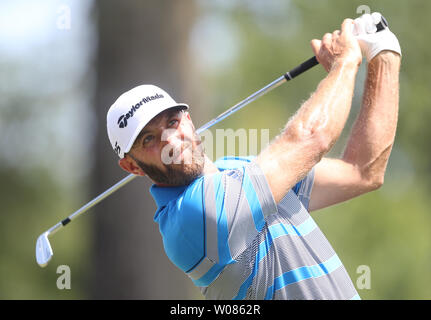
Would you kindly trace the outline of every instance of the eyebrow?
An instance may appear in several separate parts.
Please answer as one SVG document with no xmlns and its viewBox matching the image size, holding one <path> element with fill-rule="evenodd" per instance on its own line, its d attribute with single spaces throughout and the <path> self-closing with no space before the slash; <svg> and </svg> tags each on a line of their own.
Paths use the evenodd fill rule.
<svg viewBox="0 0 431 320">
<path fill-rule="evenodd" d="M 145 134 L 149 133 L 149 130 L 145 130 L 141 131 L 137 137 L 136 141 L 137 139 L 137 141 L 141 139 Z"/>
<path fill-rule="evenodd" d="M 175 109 L 173 108 L 172 110 L 168 110 L 163 116 L 161 113 L 162 117 L 155 123 L 158 123 L 166 119 L 167 118 L 169 118 L 178 113 L 185 110 L 181 109 Z M 133 148 L 145 135 L 151 131 L 151 130 L 146 129 L 144 128 L 138 135 L 132 147 Z M 152 122 L 154 120 L 153 118 Z"/>
</svg>

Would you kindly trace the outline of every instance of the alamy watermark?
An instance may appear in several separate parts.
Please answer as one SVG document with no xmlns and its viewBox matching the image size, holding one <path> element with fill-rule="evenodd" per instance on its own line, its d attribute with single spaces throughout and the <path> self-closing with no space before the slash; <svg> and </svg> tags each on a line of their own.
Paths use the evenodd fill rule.
<svg viewBox="0 0 431 320">
<path fill-rule="evenodd" d="M 361 5 L 357 7 L 356 12 L 356 13 L 360 15 L 365 14 L 371 14 L 371 8 L 367 5 Z"/>
<path fill-rule="evenodd" d="M 57 267 L 57 269 L 56 273 L 61 275 L 57 278 L 56 284 L 58 289 L 61 290 L 70 290 L 71 288 L 71 271 L 69 266 L 67 265 L 61 265 Z"/>
<path fill-rule="evenodd" d="M 169 142 L 162 148 L 161 155 L 161 159 L 163 163 L 167 165 L 172 164 L 191 164 L 194 158 L 192 154 L 204 152 L 210 159 L 217 159 L 227 155 L 234 156 L 240 156 L 257 155 L 260 149 L 264 149 L 269 143 L 270 138 L 269 129 L 251 129 L 247 130 L 242 128 L 237 130 L 229 129 L 219 129 L 215 130 L 215 136 L 209 129 L 203 132 L 198 136 L 192 134 L 192 128 L 182 128 L 185 138 L 180 138 L 177 133 L 177 129 L 167 129 L 162 132 L 161 141 Z"/>
<path fill-rule="evenodd" d="M 359 290 L 365 290 L 363 289 L 370 290 L 371 288 L 371 268 L 367 265 L 359 265 L 356 270 L 356 273 L 361 275 L 356 279 L 356 288 Z"/>
</svg>

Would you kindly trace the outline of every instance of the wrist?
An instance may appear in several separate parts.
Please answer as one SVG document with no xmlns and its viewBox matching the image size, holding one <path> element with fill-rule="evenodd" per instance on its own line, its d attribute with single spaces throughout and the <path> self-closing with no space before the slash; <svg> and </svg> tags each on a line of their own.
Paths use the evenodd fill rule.
<svg viewBox="0 0 431 320">
<path fill-rule="evenodd" d="M 392 70 L 394 72 L 399 72 L 401 61 L 401 57 L 398 53 L 391 51 L 382 51 L 376 56 L 368 63 L 368 69 L 370 70 L 374 70 L 377 68 L 381 69 L 382 67 L 386 70 Z"/>
<path fill-rule="evenodd" d="M 385 51 L 382 51 L 378 54 L 372 59 L 371 59 L 370 63 L 373 62 L 393 63 L 400 62 L 401 60 L 401 55 L 396 52 L 388 50 L 383 50 Z"/>
<path fill-rule="evenodd" d="M 343 69 L 346 69 L 351 70 L 355 72 L 357 72 L 359 68 L 361 62 L 356 61 L 358 60 L 346 58 L 341 58 L 343 59 L 336 60 L 332 66 L 331 71 L 334 70 L 334 71 L 338 70 L 339 71 Z"/>
</svg>

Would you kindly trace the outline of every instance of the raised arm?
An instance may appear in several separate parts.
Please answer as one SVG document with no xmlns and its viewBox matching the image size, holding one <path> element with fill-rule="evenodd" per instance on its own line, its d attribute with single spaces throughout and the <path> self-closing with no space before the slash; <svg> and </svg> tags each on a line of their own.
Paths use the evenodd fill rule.
<svg viewBox="0 0 431 320">
<path fill-rule="evenodd" d="M 367 52 L 374 52 L 374 56 L 366 55 L 369 60 L 361 109 L 355 122 L 343 155 L 341 159 L 324 159 L 316 165 L 314 184 L 310 199 L 309 210 L 312 211 L 342 202 L 378 188 L 383 184 L 385 172 L 389 157 L 395 138 L 398 114 L 399 80 L 400 51 L 398 42 L 393 34 L 388 30 L 376 36 L 383 37 L 376 44 L 383 44 L 392 51 L 383 50 L 381 51 L 371 50 Z M 387 45 L 392 41 L 393 45 Z"/>
<path fill-rule="evenodd" d="M 283 131 L 255 160 L 259 165 L 264 173 L 276 202 L 280 201 L 294 184 L 305 176 L 315 164 L 319 162 L 324 154 L 329 151 L 336 141 L 344 126 L 350 110 L 356 74 L 362 59 L 360 48 L 357 41 L 353 35 L 353 21 L 347 18 L 342 25 L 341 32 L 337 30 L 332 34 L 325 34 L 322 41 L 313 40 L 311 44 L 318 60 L 329 72 L 326 78 L 322 80 L 314 94 L 304 103 L 298 111 L 288 122 Z"/>
</svg>

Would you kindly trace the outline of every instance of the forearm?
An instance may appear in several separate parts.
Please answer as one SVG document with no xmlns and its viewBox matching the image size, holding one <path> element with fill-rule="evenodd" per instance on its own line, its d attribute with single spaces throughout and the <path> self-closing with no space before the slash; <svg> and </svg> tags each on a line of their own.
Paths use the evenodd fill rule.
<svg viewBox="0 0 431 320">
<path fill-rule="evenodd" d="M 288 137 L 302 139 L 310 137 L 318 134 L 327 152 L 338 138 L 344 126 L 349 114 L 353 95 L 355 79 L 358 68 L 357 63 L 352 63 L 347 61 L 343 61 L 335 64 L 326 78 L 322 80 L 314 94 L 306 101 L 295 115 L 287 124 L 284 132 Z"/>
<path fill-rule="evenodd" d="M 334 67 L 325 79 L 321 82 L 313 95 L 303 104 L 299 110 L 289 121 L 284 130 L 267 149 L 260 154 L 256 161 L 262 166 L 267 167 L 266 174 L 275 199 L 279 201 L 294 184 L 305 176 L 321 159 L 324 154 L 328 151 L 340 134 L 345 123 L 350 109 L 354 86 L 354 81 L 358 66 L 350 64 L 345 64 Z"/>
<path fill-rule="evenodd" d="M 266 178 L 274 198 L 277 203 L 281 200 L 290 189 L 309 172 L 336 141 L 344 126 L 350 110 L 353 93 L 355 77 L 362 58 L 359 45 L 353 35 L 353 20 L 345 19 L 341 26 L 341 31 L 337 30 L 332 33 L 326 33 L 321 40 L 312 39 L 311 45 L 317 59 L 326 69 L 330 71 L 326 78 L 322 80 L 314 94 L 304 103 L 298 111 L 288 122 L 283 131 L 268 147 L 263 150 L 255 160 L 260 167 Z"/>
<path fill-rule="evenodd" d="M 397 123 L 398 113 L 400 55 L 389 51 L 385 51 L 369 62 L 362 104 L 360 112 L 355 122 L 342 159 L 353 164 L 359 168 L 364 179 L 378 185 L 382 184 L 385 170 L 394 141 Z"/>
</svg>

